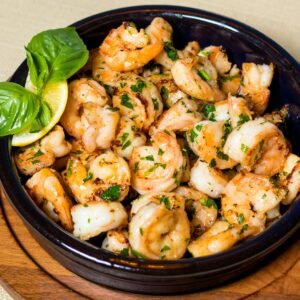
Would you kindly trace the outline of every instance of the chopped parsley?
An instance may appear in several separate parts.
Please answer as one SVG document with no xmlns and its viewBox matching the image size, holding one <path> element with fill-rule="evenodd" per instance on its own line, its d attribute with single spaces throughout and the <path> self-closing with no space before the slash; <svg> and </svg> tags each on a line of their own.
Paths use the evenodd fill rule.
<svg viewBox="0 0 300 300">
<path fill-rule="evenodd" d="M 209 208 L 214 207 L 212 208 L 218 209 L 218 207 L 216 203 L 213 199 L 207 198 L 202 198 L 204 199 L 200 199 L 202 200 L 200 201 L 202 205 Z"/>
<path fill-rule="evenodd" d="M 83 206 L 86 208 L 89 207 L 89 206 L 86 202 Z"/>
<path fill-rule="evenodd" d="M 222 141 L 221 145 L 222 147 L 224 146 L 228 136 L 231 133 L 232 129 L 232 128 L 229 120 L 228 120 L 224 123 L 223 127 L 224 133 L 222 137 Z"/>
<path fill-rule="evenodd" d="M 241 77 L 239 75 L 235 75 L 231 76 L 229 75 L 227 76 L 221 77 L 221 80 L 224 82 L 226 82 L 236 78 L 237 78 Z"/>
<path fill-rule="evenodd" d="M 135 249 L 131 249 L 132 254 L 136 257 L 141 259 L 145 259 L 146 257 L 142 254 L 136 250 Z"/>
<path fill-rule="evenodd" d="M 180 184 L 180 180 L 176 177 L 178 176 L 178 172 L 176 170 L 173 175 L 174 181 L 175 179 L 175 183 L 178 187 Z"/>
<path fill-rule="evenodd" d="M 161 250 L 159 251 L 164 252 L 172 249 L 167 245 L 164 245 L 161 249 Z"/>
<path fill-rule="evenodd" d="M 129 249 L 128 248 L 124 248 L 120 251 L 120 255 L 126 257 L 130 256 L 129 255 Z"/>
<path fill-rule="evenodd" d="M 133 92 L 141 93 L 143 88 L 146 87 L 146 83 L 144 81 L 140 80 L 139 79 L 135 85 L 131 85 L 131 87 L 130 87 Z"/>
<path fill-rule="evenodd" d="M 242 213 L 240 214 L 239 215 L 237 219 L 238 223 L 240 224 L 244 223 L 245 218 L 243 214 Z"/>
<path fill-rule="evenodd" d="M 67 177 L 69 177 L 73 174 L 72 173 L 73 160 L 70 160 L 68 165 L 67 172 Z"/>
<path fill-rule="evenodd" d="M 198 70 L 198 74 L 200 77 L 206 81 L 207 81 L 211 80 L 211 76 L 203 69 L 199 69 L 201 70 Z"/>
<path fill-rule="evenodd" d="M 83 181 L 84 183 L 92 179 L 93 177 L 93 173 L 92 172 L 88 172 L 87 176 L 83 179 Z"/>
<path fill-rule="evenodd" d="M 161 156 L 165 153 L 164 152 L 160 147 L 158 150 L 158 155 Z"/>
<path fill-rule="evenodd" d="M 250 148 L 246 145 L 242 143 L 241 146 L 241 148 L 242 152 L 247 153 L 249 149 Z"/>
<path fill-rule="evenodd" d="M 169 209 L 171 208 L 171 204 L 169 198 L 166 196 L 161 196 L 159 200 L 161 204 L 162 202 L 168 210 Z"/>
<path fill-rule="evenodd" d="M 208 57 L 211 53 L 209 51 L 201 50 L 199 53 L 200 56 Z"/>
<path fill-rule="evenodd" d="M 159 110 L 159 103 L 157 99 L 156 98 L 152 98 L 153 106 L 154 106 L 154 110 L 157 111 Z"/>
<path fill-rule="evenodd" d="M 35 164 L 40 163 L 40 160 L 34 160 L 30 163 Z"/>
<path fill-rule="evenodd" d="M 217 148 L 217 157 L 223 160 L 229 161 L 227 160 L 229 160 L 229 156 L 220 150 L 220 148 Z"/>
<path fill-rule="evenodd" d="M 130 140 L 127 141 L 123 144 L 121 149 L 124 150 L 130 146 L 132 144 Z"/>
<path fill-rule="evenodd" d="M 166 168 L 166 164 L 160 163 L 155 163 L 154 166 L 153 166 L 145 172 L 145 176 L 149 175 L 150 174 L 159 167 L 162 167 L 164 169 Z"/>
<path fill-rule="evenodd" d="M 216 121 L 215 114 L 216 109 L 214 104 L 205 104 L 203 107 L 202 111 L 204 115 L 208 120 L 212 121 Z"/>
<path fill-rule="evenodd" d="M 171 135 L 170 131 L 166 130 L 164 130 L 164 133 L 168 134 L 170 137 Z"/>
<path fill-rule="evenodd" d="M 109 187 L 107 190 L 102 193 L 101 197 L 103 200 L 110 201 L 116 201 L 120 198 L 121 194 L 121 186 L 119 185 L 116 185 Z"/>
<path fill-rule="evenodd" d="M 216 166 L 216 160 L 214 159 L 212 159 L 209 164 L 209 168 L 210 167 L 212 168 Z"/>
<path fill-rule="evenodd" d="M 237 126 L 239 126 L 249 121 L 250 121 L 250 117 L 247 115 L 242 113 L 239 115 L 239 119 L 237 123 Z"/>
<path fill-rule="evenodd" d="M 270 177 L 269 181 L 275 186 L 273 187 L 279 188 L 280 184 L 280 181 L 279 174 L 275 174 L 274 176 Z"/>
<path fill-rule="evenodd" d="M 172 43 L 172 42 L 169 41 L 164 43 L 164 50 L 166 51 L 167 55 L 172 61 L 176 61 L 179 57 L 178 56 L 177 50 L 174 47 Z"/>
<path fill-rule="evenodd" d="M 262 195 L 262 199 L 266 199 L 267 195 L 265 193 Z"/>
<path fill-rule="evenodd" d="M 143 228 L 139 228 L 140 235 L 143 235 L 144 233 L 144 232 Z"/>
<path fill-rule="evenodd" d="M 142 157 L 141 160 L 155 161 L 154 160 L 154 159 L 153 155 L 147 155 L 149 156 Z"/>
<path fill-rule="evenodd" d="M 203 124 L 199 124 L 194 127 L 198 130 L 197 131 L 201 132 L 200 131 L 202 130 L 203 126 Z"/>
<path fill-rule="evenodd" d="M 128 138 L 129 134 L 130 133 L 126 132 L 120 137 L 123 143 L 127 138 Z"/>
<path fill-rule="evenodd" d="M 241 234 L 247 230 L 248 228 L 248 224 L 244 224 L 241 229 L 240 231 L 240 235 Z"/>
<path fill-rule="evenodd" d="M 132 102 L 131 104 L 130 99 L 127 93 L 125 93 L 121 95 L 121 105 L 122 105 L 130 109 L 133 109 L 134 108 Z"/>
<path fill-rule="evenodd" d="M 169 91 L 166 87 L 162 86 L 164 87 L 161 87 L 161 91 L 160 92 L 163 100 L 166 101 L 168 100 L 169 96 Z"/>
<path fill-rule="evenodd" d="M 261 140 L 259 143 L 259 152 L 261 152 L 264 144 L 264 140 Z"/>
<path fill-rule="evenodd" d="M 192 129 L 190 131 L 190 135 L 189 136 L 192 143 L 194 143 L 196 138 L 198 137 L 198 134 L 194 131 L 196 130 Z"/>
<path fill-rule="evenodd" d="M 41 150 L 38 150 L 33 156 L 27 159 L 28 160 L 33 160 L 33 159 L 38 157 L 44 154 Z"/>
</svg>

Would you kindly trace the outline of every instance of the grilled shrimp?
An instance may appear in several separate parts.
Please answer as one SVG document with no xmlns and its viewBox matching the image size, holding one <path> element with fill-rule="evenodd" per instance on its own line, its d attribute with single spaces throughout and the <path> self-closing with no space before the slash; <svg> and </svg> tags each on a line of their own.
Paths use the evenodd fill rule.
<svg viewBox="0 0 300 300">
<path fill-rule="evenodd" d="M 229 249 L 241 240 L 245 238 L 247 235 L 243 230 L 241 226 L 233 226 L 225 221 L 216 221 L 209 230 L 203 234 L 197 239 L 191 242 L 188 247 L 188 251 L 195 257 L 200 257 L 215 254 Z"/>
<path fill-rule="evenodd" d="M 142 129 L 145 131 L 147 131 L 156 118 L 162 113 L 163 107 L 160 95 L 155 85 L 148 81 L 143 78 L 132 73 L 124 75 L 122 83 L 124 84 L 119 88 L 117 94 L 113 98 L 113 103 L 114 107 L 118 107 L 122 116 L 125 115 L 134 120 L 137 129 Z"/>
<path fill-rule="evenodd" d="M 104 88 L 100 84 L 93 80 L 82 78 L 82 79 L 71 82 L 69 86 L 69 96 L 67 106 L 61 118 L 60 122 L 69 134 L 77 139 L 82 139 L 85 149 L 90 152 L 93 152 L 96 148 L 105 149 L 109 148 L 115 136 L 116 129 L 119 119 L 119 112 L 112 110 L 110 106 L 106 105 L 109 99 Z"/>
<path fill-rule="evenodd" d="M 198 60 L 194 59 L 178 59 L 173 66 L 171 70 L 172 75 L 176 84 L 182 91 L 191 96 L 205 101 L 214 101 L 214 93 L 212 87 L 203 79 L 198 75 L 196 67 Z"/>
<path fill-rule="evenodd" d="M 66 230 L 71 232 L 73 229 L 73 224 L 70 211 L 71 213 L 72 202 L 66 193 L 60 175 L 55 170 L 47 168 L 43 168 L 32 176 L 26 183 L 25 185 L 28 191 L 31 196 L 35 201 L 50 218 L 57 222 L 59 221 Z"/>
<path fill-rule="evenodd" d="M 300 157 L 294 154 L 289 154 L 285 162 L 283 170 L 281 174 L 282 180 L 285 187 L 286 185 L 288 192 L 286 197 L 282 202 L 283 204 L 288 205 L 292 203 L 295 199 L 300 190 Z"/>
<path fill-rule="evenodd" d="M 106 238 L 103 240 L 101 248 L 105 249 L 112 252 L 116 254 L 120 254 L 125 256 L 129 256 L 130 254 L 130 247 L 127 230 L 121 229 L 115 229 L 107 232 Z"/>
<path fill-rule="evenodd" d="M 177 142 L 175 135 L 167 131 L 159 132 L 152 136 L 152 146 L 143 146 L 134 148 L 129 164 L 132 171 L 132 186 L 138 193 L 143 194 L 150 192 L 164 192 L 170 191 L 175 188 L 180 182 L 182 176 L 183 168 L 185 161 L 182 154 L 181 149 Z"/>
<path fill-rule="evenodd" d="M 228 74 L 224 74 L 220 79 L 222 92 L 223 91 L 227 96 L 228 94 L 235 95 L 239 92 L 241 84 L 241 78 L 242 80 L 240 69 L 235 65 L 234 65 Z"/>
<path fill-rule="evenodd" d="M 214 66 L 220 75 L 223 75 L 231 70 L 231 62 L 229 62 L 228 57 L 225 50 L 224 50 L 222 46 L 210 46 L 205 48 L 198 54 L 202 55 L 207 56 Z"/>
<path fill-rule="evenodd" d="M 218 198 L 221 196 L 228 181 L 227 177 L 220 171 L 209 166 L 207 163 L 203 162 L 199 159 L 196 163 L 191 170 L 191 175 L 189 185 L 199 191 L 206 194 L 212 198 Z"/>
<path fill-rule="evenodd" d="M 240 163 L 243 169 L 249 171 L 253 170 L 254 173 L 263 175 L 272 176 L 281 171 L 287 156 L 289 152 L 285 138 L 279 129 L 273 124 L 262 118 L 257 118 L 257 119 L 249 121 L 234 129 L 229 135 L 224 146 L 224 152 L 231 158 Z"/>
<path fill-rule="evenodd" d="M 53 165 L 56 158 L 62 157 L 66 155 L 70 152 L 71 148 L 71 144 L 65 140 L 64 132 L 61 126 L 56 125 L 48 134 L 39 141 L 26 147 L 19 148 L 15 155 L 15 160 L 17 167 L 22 174 L 28 175 L 32 175 L 37 172 L 43 168 L 49 167 Z"/>
<path fill-rule="evenodd" d="M 185 209 L 189 218 L 191 222 L 192 229 L 193 235 L 199 235 L 199 233 L 202 233 L 207 230 L 213 225 L 217 218 L 218 210 L 216 203 L 206 195 L 203 193 L 191 188 L 182 186 L 177 188 L 174 192 L 180 195 L 185 199 Z"/>
<path fill-rule="evenodd" d="M 185 98 L 185 99 L 180 100 L 169 108 L 168 110 L 164 112 L 149 130 L 149 134 L 152 135 L 156 132 L 165 130 L 174 131 L 186 131 L 192 128 L 196 123 L 200 122 L 202 118 L 201 114 L 197 111 L 198 107 L 197 103 L 193 100 Z"/>
<path fill-rule="evenodd" d="M 198 123 L 189 131 L 187 133 L 187 140 L 191 149 L 192 149 L 194 153 L 200 157 L 200 159 L 210 164 L 214 167 L 221 169 L 226 169 L 234 167 L 237 163 L 226 154 L 223 151 L 223 144 L 226 136 L 225 129 L 225 123 L 221 121 L 217 122 L 206 120 Z"/>
<path fill-rule="evenodd" d="M 241 125 L 246 122 L 252 119 L 252 115 L 253 113 L 248 107 L 247 99 L 246 101 L 244 98 L 231 96 L 232 95 L 228 95 L 228 106 L 231 124 L 232 127 L 234 128 Z"/>
<path fill-rule="evenodd" d="M 126 225 L 128 217 L 125 209 L 120 202 L 115 202 L 97 201 L 93 201 L 88 203 L 74 205 L 71 210 L 71 213 L 74 224 L 74 229 L 73 234 L 82 240 L 87 240 L 93 237 L 97 236 L 101 233 L 120 227 L 122 225 Z"/>
<path fill-rule="evenodd" d="M 166 107 L 170 107 L 181 99 L 186 98 L 187 98 L 187 95 L 178 88 L 174 81 L 171 73 L 166 73 L 162 74 L 155 74 L 150 76 L 149 78 L 158 88 L 160 92 L 163 101 Z"/>
<path fill-rule="evenodd" d="M 77 158 L 70 158 L 67 167 L 67 175 L 65 179 L 73 194 L 76 201 L 83 204 L 88 202 L 97 200 L 122 201 L 127 195 L 129 191 L 130 179 L 130 171 L 127 162 L 122 158 L 115 154 L 111 150 L 107 150 L 98 156 L 86 166 Z"/>
<path fill-rule="evenodd" d="M 134 121 L 129 118 L 125 116 L 123 116 L 120 120 L 119 127 L 119 131 L 115 140 L 113 148 L 117 152 L 119 156 L 129 159 L 131 156 L 134 147 L 138 147 L 143 146 L 146 144 L 147 139 L 145 135 L 137 130 Z"/>
<path fill-rule="evenodd" d="M 123 22 L 122 25 L 115 29 L 111 30 L 104 40 L 99 49 L 100 53 L 104 58 L 107 65 L 115 71 L 128 71 L 137 69 L 143 66 L 156 57 L 163 49 L 163 44 L 162 37 L 155 30 L 151 30 L 151 36 L 147 35 L 143 28 L 139 32 L 134 24 L 135 23 Z M 154 21 L 154 19 L 150 25 L 150 27 Z"/>
<path fill-rule="evenodd" d="M 222 213 L 224 218 L 230 223 L 244 225 L 245 230 L 253 230 L 252 234 L 258 233 L 264 230 L 267 212 L 275 208 L 284 198 L 286 194 L 286 190 L 284 188 L 278 187 L 271 182 L 269 177 L 250 173 L 243 174 L 239 173 L 229 182 L 224 191 L 224 195 L 221 200 L 222 204 Z"/>
<path fill-rule="evenodd" d="M 249 99 L 253 107 L 253 110 L 260 115 L 264 112 L 268 104 L 269 99 L 270 95 L 270 90 L 268 89 L 271 83 L 274 73 L 274 68 L 273 64 L 267 65 L 266 64 L 260 65 L 253 63 L 243 63 L 242 67 L 243 83 L 241 87 L 241 91 L 244 96 Z"/>
<path fill-rule="evenodd" d="M 172 260 L 181 258 L 185 253 L 190 236 L 190 226 L 184 207 L 184 199 L 176 193 L 150 193 L 145 195 L 141 196 L 132 203 L 131 216 L 132 216 L 131 221 L 129 224 L 129 240 L 133 252 L 137 251 L 147 258 L 154 259 L 167 259 Z"/>
</svg>

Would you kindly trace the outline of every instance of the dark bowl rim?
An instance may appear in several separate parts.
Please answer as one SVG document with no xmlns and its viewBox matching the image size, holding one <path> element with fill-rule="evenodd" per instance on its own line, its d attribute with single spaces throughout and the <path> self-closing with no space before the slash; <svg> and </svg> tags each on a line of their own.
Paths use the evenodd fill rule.
<svg viewBox="0 0 300 300">
<path fill-rule="evenodd" d="M 2 154 L 0 161 L 0 179 L 8 198 L 15 209 L 25 222 L 34 230 L 45 237 L 49 242 L 55 245 L 58 250 L 63 250 L 71 253 L 75 257 L 79 257 L 85 260 L 96 263 L 101 266 L 124 270 L 134 272 L 138 271 L 147 274 L 157 274 L 158 269 L 162 275 L 162 270 L 169 271 L 178 269 L 183 270 L 193 265 L 194 273 L 199 272 L 200 266 L 205 267 L 205 265 L 215 265 L 220 272 L 228 267 L 226 261 L 235 262 L 230 264 L 230 266 L 243 263 L 276 248 L 291 236 L 300 226 L 299 220 L 300 204 L 300 197 L 295 201 L 287 212 L 276 222 L 261 234 L 256 236 L 225 252 L 205 257 L 197 258 L 187 258 L 176 261 L 155 261 L 121 257 L 75 238 L 45 216 L 45 215 L 33 202 L 21 184 L 17 174 L 16 168 L 11 157 L 11 138 L 8 137 L 0 139 L 0 152 Z M 194 8 L 180 6 L 164 5 L 145 5 L 141 6 L 136 6 L 124 7 L 95 14 L 78 21 L 70 25 L 77 28 L 99 18 L 132 12 L 164 12 L 171 15 L 178 14 L 182 14 L 192 16 L 199 20 L 235 31 L 240 31 L 248 35 L 258 38 L 269 45 L 285 58 L 286 58 L 300 79 L 300 70 L 297 61 L 283 48 L 271 39 L 255 29 L 241 22 L 217 14 Z M 26 66 L 25 60 L 14 73 L 11 79 L 12 81 L 22 69 Z M 176 275 L 174 272 L 169 275 Z"/>
</svg>

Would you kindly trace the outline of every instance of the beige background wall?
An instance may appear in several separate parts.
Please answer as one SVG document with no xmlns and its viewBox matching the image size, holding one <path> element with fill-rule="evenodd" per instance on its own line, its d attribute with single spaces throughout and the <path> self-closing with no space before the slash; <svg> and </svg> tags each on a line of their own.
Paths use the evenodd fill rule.
<svg viewBox="0 0 300 300">
<path fill-rule="evenodd" d="M 239 20 L 258 29 L 272 38 L 289 51 L 294 57 L 300 61 L 300 23 L 299 19 L 300 9 L 300 0 L 252 0 L 248 1 L 242 0 L 150 0 L 64 0 L 0 0 L 0 81 L 6 80 L 25 57 L 24 47 L 34 34 L 46 29 L 66 26 L 80 19 L 99 12 L 120 7 L 147 4 L 179 4 L 183 6 L 188 6 L 210 11 L 225 15 Z"/>
</svg>

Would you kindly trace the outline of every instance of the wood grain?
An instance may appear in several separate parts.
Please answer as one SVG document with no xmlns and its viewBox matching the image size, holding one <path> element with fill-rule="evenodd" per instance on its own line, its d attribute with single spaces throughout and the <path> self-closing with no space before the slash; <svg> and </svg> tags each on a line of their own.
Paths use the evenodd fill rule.
<svg viewBox="0 0 300 300">
<path fill-rule="evenodd" d="M 259 270 L 240 280 L 213 290 L 181 296 L 172 296 L 164 297 L 133 294 L 114 290 L 97 285 L 82 278 L 67 270 L 46 253 L 32 237 L 17 214 L 2 194 L 2 208 L 0 212 L 0 233 L 2 244 L 0 248 L 0 277 L 10 289 L 10 293 L 14 293 L 14 300 L 17 294 L 27 299 L 108 299 L 112 300 L 151 299 L 219 299 L 268 299 L 272 300 L 283 299 L 300 299 L 300 235 L 298 234 L 288 246 L 284 249 L 282 254 L 265 265 Z"/>
</svg>

